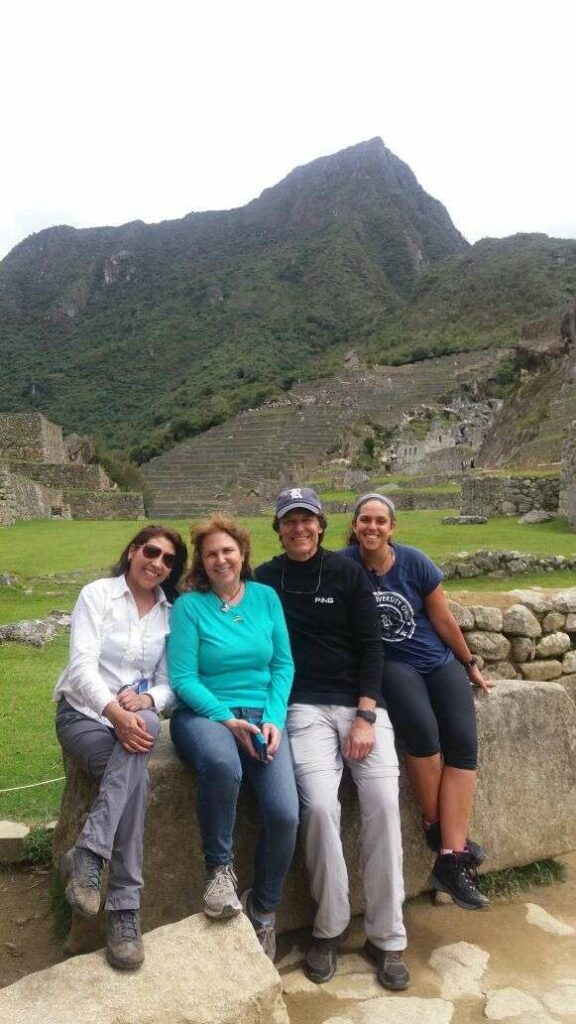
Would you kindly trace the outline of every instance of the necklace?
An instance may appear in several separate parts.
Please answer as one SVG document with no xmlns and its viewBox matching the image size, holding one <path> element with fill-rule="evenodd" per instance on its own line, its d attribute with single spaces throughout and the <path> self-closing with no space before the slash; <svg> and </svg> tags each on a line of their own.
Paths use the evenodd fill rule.
<svg viewBox="0 0 576 1024">
<path fill-rule="evenodd" d="M 388 551 L 390 552 L 390 561 L 387 566 L 380 570 L 375 567 L 369 567 L 369 570 L 373 575 L 378 576 L 386 575 L 392 568 L 395 564 L 396 556 L 394 549 L 392 547 L 388 547 Z"/>
<path fill-rule="evenodd" d="M 237 590 L 232 596 L 228 598 L 224 598 L 217 594 L 216 595 L 221 605 L 220 610 L 224 614 L 228 613 L 228 612 L 241 591 L 243 586 L 243 582 L 241 581 Z"/>
<path fill-rule="evenodd" d="M 280 584 L 281 590 L 286 593 L 300 595 L 315 594 L 320 590 L 322 575 L 322 569 L 324 558 L 324 552 L 322 552 L 319 569 L 318 581 L 314 589 L 305 591 L 288 589 L 285 585 L 285 574 L 286 562 L 283 564 Z"/>
</svg>

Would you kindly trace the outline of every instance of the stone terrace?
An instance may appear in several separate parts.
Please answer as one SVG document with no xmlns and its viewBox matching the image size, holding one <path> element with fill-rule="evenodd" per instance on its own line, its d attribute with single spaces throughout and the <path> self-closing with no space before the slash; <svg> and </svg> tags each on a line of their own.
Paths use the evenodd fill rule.
<svg viewBox="0 0 576 1024">
<path fill-rule="evenodd" d="M 194 516 L 214 509 L 231 508 L 232 493 L 242 487 L 247 492 L 255 488 L 261 493 L 296 474 L 302 475 L 343 449 L 355 423 L 369 418 L 385 425 L 396 425 L 406 411 L 422 403 L 442 403 L 460 392 L 463 387 L 473 388 L 475 382 L 489 376 L 494 366 L 494 353 L 476 352 L 440 358 L 413 365 L 343 373 L 340 377 L 300 384 L 287 397 L 258 409 L 242 413 L 224 424 L 183 442 L 143 467 L 149 490 L 148 514 L 154 517 Z M 238 497 L 236 493 L 233 510 L 240 511 Z"/>
</svg>

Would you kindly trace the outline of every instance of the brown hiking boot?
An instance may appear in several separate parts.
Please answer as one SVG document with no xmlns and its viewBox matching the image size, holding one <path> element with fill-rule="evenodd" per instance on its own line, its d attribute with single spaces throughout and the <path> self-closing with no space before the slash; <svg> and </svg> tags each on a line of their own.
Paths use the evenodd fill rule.
<svg viewBox="0 0 576 1024">
<path fill-rule="evenodd" d="M 101 888 L 104 860 L 101 856 L 86 848 L 73 846 L 69 851 L 61 856 L 59 863 L 60 874 L 67 883 L 65 893 L 66 899 L 72 909 L 87 917 L 93 917 L 98 913 L 101 899 Z"/>
<path fill-rule="evenodd" d="M 134 970 L 140 967 L 144 960 L 144 948 L 140 928 L 139 911 L 134 909 L 108 911 L 107 948 L 107 958 L 110 965 L 119 970 Z"/>
</svg>

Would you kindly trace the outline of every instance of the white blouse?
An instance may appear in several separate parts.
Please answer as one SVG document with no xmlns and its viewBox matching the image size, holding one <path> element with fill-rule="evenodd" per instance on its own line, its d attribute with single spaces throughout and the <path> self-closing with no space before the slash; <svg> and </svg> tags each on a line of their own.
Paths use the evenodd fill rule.
<svg viewBox="0 0 576 1024">
<path fill-rule="evenodd" d="M 100 721 L 107 726 L 112 725 L 102 714 L 103 709 L 112 701 L 124 685 L 132 686 L 141 679 L 148 680 L 148 690 L 158 711 L 168 710 L 174 702 L 174 695 L 169 685 L 165 657 L 165 644 L 169 629 L 170 606 L 161 588 L 155 589 L 156 605 L 140 619 L 135 601 L 124 576 L 101 579 L 88 584 L 81 591 L 72 614 L 69 663 L 57 682 L 54 694 L 56 702 L 64 696 L 72 707 L 89 717 Z"/>
</svg>

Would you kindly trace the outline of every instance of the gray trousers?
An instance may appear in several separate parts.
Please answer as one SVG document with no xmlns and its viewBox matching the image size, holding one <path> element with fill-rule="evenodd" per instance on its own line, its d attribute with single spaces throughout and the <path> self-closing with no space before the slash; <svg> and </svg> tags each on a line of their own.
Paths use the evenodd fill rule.
<svg viewBox="0 0 576 1024">
<path fill-rule="evenodd" d="M 373 751 L 362 761 L 346 760 L 343 753 L 346 737 L 354 721 L 356 709 L 332 705 L 293 704 L 288 710 L 287 729 L 290 739 L 301 806 L 301 824 L 312 895 L 318 906 L 313 929 L 314 937 L 332 938 L 343 932 L 350 920 L 349 885 L 340 832 L 340 806 L 338 791 L 346 762 L 358 791 L 362 824 L 361 839 L 366 935 L 378 949 L 403 950 L 407 944 L 402 912 L 404 893 L 401 834 L 398 795 L 398 763 L 392 727 L 386 710 L 377 709 L 376 742 Z"/>
<path fill-rule="evenodd" d="M 87 848 L 109 861 L 109 875 L 107 896 L 105 906 L 106 910 L 139 909 L 143 880 L 143 835 L 148 786 L 148 761 L 151 753 L 130 753 L 124 750 L 112 729 L 76 711 L 64 700 L 60 700 L 56 718 L 56 734 L 65 754 L 76 760 L 84 771 L 100 781 L 99 791 L 83 828 L 76 842 L 76 846 Z M 156 739 L 160 732 L 160 721 L 155 711 L 145 710 L 138 712 L 145 721 L 148 732 Z"/>
</svg>

